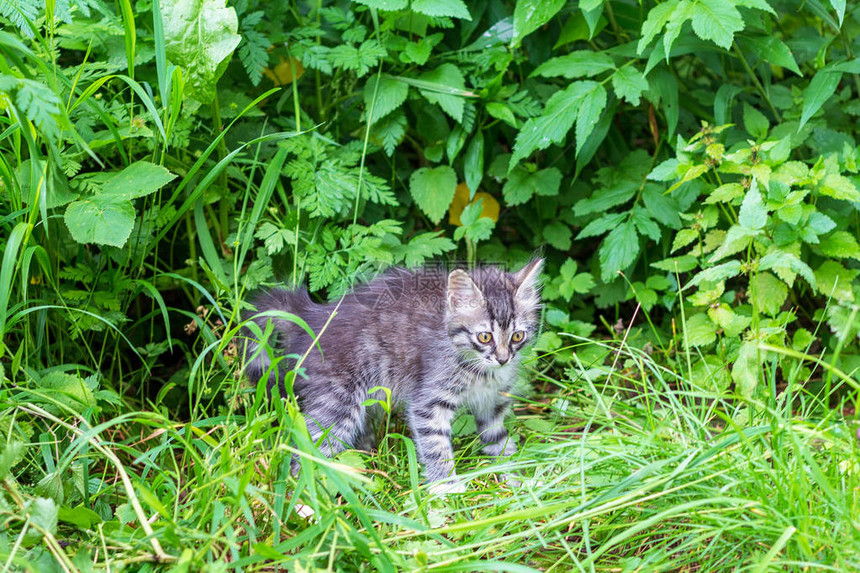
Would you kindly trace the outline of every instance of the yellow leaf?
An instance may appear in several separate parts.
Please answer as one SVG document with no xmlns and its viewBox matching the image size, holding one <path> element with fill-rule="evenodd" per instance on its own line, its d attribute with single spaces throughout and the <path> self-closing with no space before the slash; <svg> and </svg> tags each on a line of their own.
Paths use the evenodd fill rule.
<svg viewBox="0 0 860 573">
<path fill-rule="evenodd" d="M 461 215 L 467 205 L 474 203 L 479 200 L 483 200 L 481 217 L 486 217 L 498 222 L 500 207 L 498 202 L 493 196 L 486 192 L 478 191 L 470 202 L 470 190 L 466 183 L 461 183 L 457 185 L 454 197 L 449 208 L 449 222 L 456 226 L 462 226 Z"/>
</svg>

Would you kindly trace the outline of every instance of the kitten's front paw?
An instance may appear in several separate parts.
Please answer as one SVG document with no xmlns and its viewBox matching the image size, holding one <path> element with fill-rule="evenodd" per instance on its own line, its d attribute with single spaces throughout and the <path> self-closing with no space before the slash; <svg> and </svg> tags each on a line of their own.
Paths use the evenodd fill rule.
<svg viewBox="0 0 860 573">
<path fill-rule="evenodd" d="M 436 495 L 459 494 L 466 492 L 466 483 L 459 479 L 449 479 L 446 480 L 435 482 L 428 487 L 431 494 Z"/>
</svg>

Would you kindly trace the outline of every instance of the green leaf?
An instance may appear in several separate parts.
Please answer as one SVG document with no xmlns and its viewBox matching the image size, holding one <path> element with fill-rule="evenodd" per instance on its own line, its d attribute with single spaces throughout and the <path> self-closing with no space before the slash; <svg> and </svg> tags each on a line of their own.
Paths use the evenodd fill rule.
<svg viewBox="0 0 860 573">
<path fill-rule="evenodd" d="M 816 277 L 809 266 L 792 253 L 779 250 L 773 250 L 759 260 L 758 271 L 772 270 L 786 282 L 790 284 L 793 279 L 793 274 L 789 278 L 787 271 L 801 275 L 810 285 L 813 289 L 816 288 Z"/>
<path fill-rule="evenodd" d="M 600 235 L 614 228 L 622 222 L 627 217 L 627 213 L 608 213 L 588 223 L 580 232 L 575 239 L 578 240 L 594 236 Z"/>
<path fill-rule="evenodd" d="M 725 0 L 696 0 L 692 13 L 692 26 L 695 33 L 702 39 L 711 41 L 728 51 L 731 48 L 735 33 L 744 29 L 744 21 L 735 6 Z"/>
<path fill-rule="evenodd" d="M 577 153 L 587 137 L 594 128 L 606 102 L 606 92 L 602 85 L 592 81 L 580 81 L 572 84 L 562 91 L 558 91 L 549 99 L 542 115 L 528 120 L 517 135 L 509 169 L 513 168 L 519 161 L 538 149 L 545 149 L 554 143 L 561 144 L 569 131 L 576 121 Z"/>
<path fill-rule="evenodd" d="M 58 520 L 74 525 L 82 530 L 90 530 L 103 521 L 97 513 L 84 506 L 79 506 L 75 508 L 70 508 L 63 506 L 58 509 Z"/>
<path fill-rule="evenodd" d="M 587 50 L 573 52 L 562 56 L 549 59 L 532 72 L 531 76 L 552 77 L 562 77 L 569 79 L 584 77 L 592 77 L 604 72 L 615 68 L 614 62 L 610 56 L 602 52 L 595 52 Z"/>
<path fill-rule="evenodd" d="M 756 182 L 754 181 L 746 195 L 742 203 L 739 214 L 738 221 L 740 225 L 749 231 L 758 231 L 764 228 L 767 221 L 767 211 L 764 204 Z"/>
<path fill-rule="evenodd" d="M 740 225 L 733 225 L 727 232 L 723 241 L 708 261 L 712 263 L 721 259 L 739 252 L 747 247 L 756 233 Z"/>
<path fill-rule="evenodd" d="M 833 7 L 837 14 L 839 25 L 841 27 L 843 23 L 847 2 L 846 0 L 830 0 L 831 7 Z"/>
<path fill-rule="evenodd" d="M 788 288 L 784 283 L 773 275 L 767 272 L 758 272 L 751 282 L 751 289 L 753 292 L 753 302 L 760 311 L 771 316 L 776 316 L 779 312 L 788 295 Z"/>
<path fill-rule="evenodd" d="M 411 7 L 414 11 L 428 16 L 437 17 L 448 17 L 469 20 L 473 20 L 466 5 L 462 0 L 412 0 Z"/>
<path fill-rule="evenodd" d="M 662 224 L 673 229 L 681 228 L 682 222 L 679 214 L 681 210 L 676 200 L 672 197 L 664 193 L 659 186 L 646 183 L 642 196 L 645 206 L 653 217 Z"/>
<path fill-rule="evenodd" d="M 564 6 L 566 0 L 518 0 L 514 9 L 513 28 L 513 34 L 511 45 L 514 48 L 518 47 L 524 37 L 530 34 L 545 24 L 558 13 L 560 9 Z"/>
<path fill-rule="evenodd" d="M 572 232 L 568 226 L 558 220 L 545 226 L 543 230 L 543 235 L 544 239 L 548 244 L 557 249 L 563 251 L 569 250 L 571 246 Z"/>
<path fill-rule="evenodd" d="M 626 269 L 636 261 L 640 250 L 638 234 L 632 221 L 626 221 L 613 229 L 602 242 L 598 251 L 602 279 L 607 282 L 615 279 L 618 272 Z"/>
<path fill-rule="evenodd" d="M 634 106 L 639 106 L 641 93 L 649 88 L 649 84 L 645 77 L 639 70 L 632 66 L 623 66 L 616 71 L 612 78 L 612 85 L 617 97 L 623 98 L 629 103 Z"/>
<path fill-rule="evenodd" d="M 687 344 L 693 347 L 704 346 L 711 344 L 716 340 L 716 327 L 706 314 L 699 313 L 687 318 L 684 324 L 685 339 Z"/>
<path fill-rule="evenodd" d="M 76 201 L 69 204 L 65 212 L 64 219 L 73 239 L 79 243 L 91 243 L 122 247 L 129 238 L 134 224 L 135 212 L 132 202 L 121 200 L 115 200 L 105 195 L 98 195 L 90 198 Z"/>
<path fill-rule="evenodd" d="M 803 95 L 802 116 L 797 129 L 798 133 L 814 114 L 834 95 L 842 77 L 842 73 L 826 68 L 818 70 L 804 91 Z"/>
<path fill-rule="evenodd" d="M 117 201 L 128 200 L 148 195 L 155 192 L 177 177 L 164 167 L 145 161 L 138 161 L 130 165 L 107 181 L 102 190 L 101 195 Z"/>
<path fill-rule="evenodd" d="M 27 502 L 24 508 L 24 513 L 34 525 L 48 533 L 52 534 L 56 531 L 58 520 L 58 507 L 54 500 L 49 498 L 38 497 Z"/>
<path fill-rule="evenodd" d="M 482 203 L 483 199 L 478 200 L 466 206 L 461 214 L 461 219 L 462 225 L 455 230 L 454 240 L 460 240 L 464 235 L 472 241 L 476 242 L 489 239 L 495 226 L 495 222 L 492 218 L 482 216 L 483 207 Z"/>
<path fill-rule="evenodd" d="M 484 170 L 484 141 L 483 132 L 479 129 L 477 129 L 466 151 L 464 159 L 464 175 L 465 181 L 470 191 L 470 200 L 478 190 L 483 178 Z"/>
<path fill-rule="evenodd" d="M 698 260 L 693 255 L 684 255 L 677 257 L 671 257 L 652 263 L 651 266 L 660 270 L 672 273 L 678 273 L 687 272 L 697 267 L 698 267 Z"/>
<path fill-rule="evenodd" d="M 815 272 L 815 279 L 817 283 L 817 290 L 822 296 L 829 297 L 841 302 L 854 302 L 854 296 L 852 285 L 854 280 L 860 272 L 860 270 L 854 269 L 847 269 L 840 263 L 836 261 L 825 261 Z"/>
<path fill-rule="evenodd" d="M 433 70 L 419 75 L 420 81 L 431 84 L 435 84 L 441 89 L 437 91 L 426 89 L 420 89 L 421 94 L 431 103 L 438 104 L 445 112 L 459 123 L 462 123 L 465 104 L 462 97 L 448 93 L 442 93 L 451 89 L 457 90 L 465 90 L 465 82 L 462 72 L 454 64 L 446 63 Z"/>
<path fill-rule="evenodd" d="M 700 233 L 695 229 L 682 229 L 675 235 L 670 252 L 673 253 L 698 239 Z"/>
<path fill-rule="evenodd" d="M 736 314 L 727 304 L 722 303 L 715 305 L 711 305 L 707 312 L 709 318 L 718 326 L 723 329 L 725 335 L 732 338 L 739 336 L 752 322 L 751 318 Z"/>
<path fill-rule="evenodd" d="M 558 168 L 553 167 L 532 173 L 523 168 L 514 169 L 503 187 L 503 196 L 507 205 L 512 206 L 526 203 L 535 195 L 551 196 L 558 195 L 562 174 Z"/>
<path fill-rule="evenodd" d="M 818 188 L 819 193 L 837 199 L 856 202 L 860 201 L 860 192 L 851 180 L 846 177 L 836 173 L 831 173 L 826 176 Z"/>
<path fill-rule="evenodd" d="M 494 118 L 504 122 L 514 128 L 518 128 L 518 124 L 515 115 L 509 107 L 503 103 L 497 102 L 490 102 L 486 104 L 486 109 L 489 115 Z"/>
<path fill-rule="evenodd" d="M 736 259 L 704 270 L 696 274 L 687 284 L 684 288 L 692 287 L 703 282 L 716 283 L 736 276 L 741 272 L 742 263 Z M 657 267 L 662 269 L 665 267 Z"/>
<path fill-rule="evenodd" d="M 665 27 L 675 10 L 680 5 L 680 0 L 669 0 L 666 2 L 660 3 L 651 8 L 645 21 L 642 26 L 640 39 L 637 45 L 637 54 L 641 55 L 645 49 L 659 32 Z"/>
<path fill-rule="evenodd" d="M 745 130 L 751 135 L 758 139 L 762 139 L 766 136 L 770 126 L 769 122 L 766 117 L 762 113 L 745 102 L 743 109 L 743 118 Z"/>
<path fill-rule="evenodd" d="M 851 258 L 860 260 L 860 246 L 855 236 L 847 231 L 837 231 L 820 241 L 819 248 L 823 254 L 829 257 L 840 258 Z"/>
<path fill-rule="evenodd" d="M 238 21 L 234 7 L 226 7 L 226 0 L 160 0 L 166 53 L 168 60 L 182 69 L 185 86 L 184 95 L 207 104 L 214 98 L 216 83 L 226 69 L 231 55 L 242 39 L 237 33 Z"/>
<path fill-rule="evenodd" d="M 393 250 L 395 255 L 398 259 L 403 260 L 405 265 L 411 268 L 423 264 L 426 260 L 430 260 L 456 248 L 455 244 L 450 238 L 443 236 L 441 232 L 428 232 L 417 235 L 410 240 L 408 244 L 395 246 Z"/>
<path fill-rule="evenodd" d="M 803 75 L 798 66 L 794 57 L 787 45 L 781 40 L 774 36 L 764 36 L 744 39 L 744 43 L 761 59 L 769 63 L 786 68 L 800 76 Z"/>
<path fill-rule="evenodd" d="M 413 172 L 410 178 L 410 192 L 416 203 L 434 224 L 438 224 L 448 209 L 455 194 L 457 179 L 455 171 L 450 166 L 440 166 L 435 168 L 421 168 Z"/>
<path fill-rule="evenodd" d="M 745 398 L 751 398 L 758 384 L 761 373 L 761 366 L 758 360 L 758 354 L 757 343 L 753 341 L 746 341 L 741 344 L 738 357 L 734 363 L 732 368 L 731 375 L 736 387 L 736 391 Z"/>
<path fill-rule="evenodd" d="M 368 114 L 368 123 L 372 125 L 382 118 L 400 107 L 405 101 L 408 95 L 409 86 L 389 76 L 382 75 L 378 80 L 376 76 L 371 77 L 365 85 L 364 92 L 365 108 Z"/>
</svg>

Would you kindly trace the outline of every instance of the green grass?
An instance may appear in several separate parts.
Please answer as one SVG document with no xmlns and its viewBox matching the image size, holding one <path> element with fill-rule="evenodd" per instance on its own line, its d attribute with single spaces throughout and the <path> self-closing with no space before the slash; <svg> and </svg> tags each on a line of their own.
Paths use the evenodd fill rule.
<svg viewBox="0 0 860 573">
<path fill-rule="evenodd" d="M 860 523 L 857 519 L 860 472 L 856 428 L 803 392 L 800 382 L 761 403 L 725 401 L 655 365 L 646 355 L 627 352 L 608 380 L 609 366 L 570 367 L 562 381 L 539 376 L 550 390 L 522 402 L 510 424 L 520 438 L 521 452 L 502 465 L 480 456 L 466 416 L 458 426 L 458 470 L 472 481 L 466 494 L 434 498 L 421 484 L 413 447 L 396 419 L 378 454 L 348 452 L 333 461 L 318 458 L 303 431 L 300 414 L 291 407 L 271 409 L 260 392 L 242 411 L 183 424 L 155 412 L 127 412 L 91 429 L 81 416 L 69 423 L 51 412 L 50 397 L 23 390 L 9 393 L 3 404 L 4 436 L 2 521 L 7 525 L 0 537 L 0 570 L 42 570 L 51 561 L 68 570 L 115 570 L 124 564 L 135 570 L 270 570 L 279 565 L 291 570 L 393 571 L 426 569 L 436 571 L 679 571 L 856 570 L 860 565 Z M 37 499 L 53 488 L 80 509 L 62 510 L 58 527 L 52 527 L 50 502 Z M 9 474 L 10 443 L 25 438 L 17 458 L 25 461 Z M 502 471 L 520 472 L 523 483 L 515 488 L 495 480 Z M 302 471 L 296 479 L 288 473 L 292 453 L 301 453 Z M 37 436 L 15 434 L 25 427 L 47 429 Z M 296 505 L 310 507 L 315 515 L 301 518 Z"/>
</svg>

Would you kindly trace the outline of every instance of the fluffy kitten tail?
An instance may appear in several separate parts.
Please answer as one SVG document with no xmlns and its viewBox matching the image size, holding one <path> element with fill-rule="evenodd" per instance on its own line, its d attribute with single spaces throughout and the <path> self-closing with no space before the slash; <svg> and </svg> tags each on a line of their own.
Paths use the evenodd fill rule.
<svg viewBox="0 0 860 573">
<path fill-rule="evenodd" d="M 271 392 L 276 384 L 283 393 L 284 389 L 284 376 L 290 369 L 288 365 L 293 363 L 282 360 L 273 368 L 272 363 L 274 359 L 290 353 L 291 343 L 298 333 L 296 324 L 284 317 L 279 317 L 277 313 L 289 313 L 301 316 L 307 316 L 307 311 L 314 305 L 305 289 L 301 288 L 293 291 L 282 289 L 273 289 L 262 293 L 252 299 L 251 303 L 256 307 L 256 311 L 246 313 L 245 317 L 257 325 L 262 333 L 265 333 L 270 321 L 274 329 L 268 338 L 258 339 L 258 335 L 248 328 L 243 328 L 244 341 L 244 373 L 252 383 L 256 383 L 267 375 L 267 389 Z"/>
</svg>

